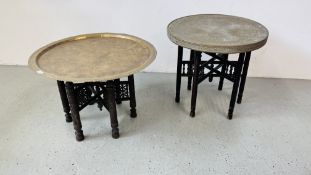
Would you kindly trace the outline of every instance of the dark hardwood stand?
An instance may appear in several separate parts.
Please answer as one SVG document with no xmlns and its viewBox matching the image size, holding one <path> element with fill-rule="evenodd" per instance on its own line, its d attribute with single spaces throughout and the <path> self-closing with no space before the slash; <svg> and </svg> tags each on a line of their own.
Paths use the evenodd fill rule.
<svg viewBox="0 0 311 175">
<path fill-rule="evenodd" d="M 222 90 L 224 79 L 226 79 L 233 82 L 233 86 L 229 108 L 228 113 L 228 119 L 232 119 L 235 103 L 236 102 L 240 104 L 242 101 L 243 93 L 245 85 L 251 52 L 239 53 L 238 61 L 232 61 L 228 60 L 228 54 L 222 54 L 203 52 L 199 51 L 191 50 L 189 60 L 183 60 L 183 47 L 178 46 L 177 72 L 176 83 L 176 94 L 175 101 L 178 103 L 180 100 L 180 95 L 181 77 L 188 77 L 187 89 L 191 91 L 191 85 L 192 83 L 192 88 L 191 107 L 190 116 L 193 117 L 195 116 L 196 103 L 197 95 L 198 85 L 206 79 L 212 82 L 214 77 L 219 77 L 219 81 L 218 90 Z M 202 60 L 201 57 L 203 53 L 211 57 L 207 60 Z"/>
<path fill-rule="evenodd" d="M 104 82 L 98 82 L 76 83 L 71 82 L 57 81 L 59 91 L 63 107 L 64 113 L 65 111 L 66 122 L 70 122 L 73 121 L 73 125 L 75 130 L 76 140 L 80 141 L 84 140 L 84 136 L 79 112 L 84 108 L 89 105 L 96 104 L 101 111 L 104 106 L 109 112 L 112 130 L 112 137 L 116 139 L 119 138 L 119 134 L 116 104 L 120 104 L 124 101 L 130 101 L 130 115 L 133 119 L 137 116 L 136 109 L 136 104 L 134 82 L 134 75 L 129 75 L 127 81 L 120 81 L 120 79 L 112 80 Z"/>
</svg>

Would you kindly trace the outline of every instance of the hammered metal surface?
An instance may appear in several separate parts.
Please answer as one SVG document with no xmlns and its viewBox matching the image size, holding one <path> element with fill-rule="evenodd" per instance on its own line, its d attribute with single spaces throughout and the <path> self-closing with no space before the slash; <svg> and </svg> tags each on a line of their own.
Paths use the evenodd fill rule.
<svg viewBox="0 0 311 175">
<path fill-rule="evenodd" d="M 180 46 L 199 51 L 209 52 L 216 53 L 238 53 L 250 51 L 255 50 L 261 47 L 266 43 L 269 33 L 267 29 L 261 24 L 251 20 L 244 18 L 233 16 L 224 15 L 216 14 L 198 14 L 200 15 L 195 15 L 179 18 L 173 21 L 168 25 L 167 30 L 168 36 L 172 42 Z"/>
<path fill-rule="evenodd" d="M 79 82 L 86 82 L 110 80 L 127 76 L 141 70 L 151 63 L 155 59 L 156 53 L 155 48 L 148 42 L 140 38 L 125 34 L 103 33 L 99 33 L 97 34 L 91 34 L 81 35 L 64 39 L 50 44 L 40 49 L 33 54 L 29 60 L 29 66 L 38 73 L 54 79 L 66 81 Z"/>
</svg>

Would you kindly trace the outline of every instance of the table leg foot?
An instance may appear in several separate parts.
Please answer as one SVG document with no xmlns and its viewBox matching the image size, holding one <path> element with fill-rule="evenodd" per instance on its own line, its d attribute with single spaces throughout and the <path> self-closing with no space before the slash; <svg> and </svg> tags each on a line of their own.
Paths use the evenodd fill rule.
<svg viewBox="0 0 311 175">
<path fill-rule="evenodd" d="M 117 139 L 120 137 L 119 130 L 118 128 L 113 128 L 112 131 L 112 138 Z"/>
<path fill-rule="evenodd" d="M 241 104 L 242 100 L 242 95 L 238 95 L 237 102 L 237 104 Z"/>
<path fill-rule="evenodd" d="M 180 97 L 175 97 L 175 102 L 178 103 L 180 102 Z"/>
<path fill-rule="evenodd" d="M 102 109 L 104 105 L 104 104 L 100 99 L 97 103 L 97 107 L 98 107 L 101 112 L 102 110 Z"/>
<path fill-rule="evenodd" d="M 233 112 L 230 112 L 229 110 L 228 115 L 228 119 L 231 120 L 233 116 Z"/>
<path fill-rule="evenodd" d="M 191 117 L 195 117 L 195 111 L 191 111 L 190 114 Z"/>
<path fill-rule="evenodd" d="M 137 116 L 136 108 L 132 108 L 130 111 L 130 117 L 132 118 L 136 118 Z"/>
<path fill-rule="evenodd" d="M 209 82 L 212 82 L 213 81 L 213 77 L 211 75 L 209 78 Z"/>
<path fill-rule="evenodd" d="M 83 131 L 79 132 L 76 131 L 75 134 L 77 142 L 78 141 L 83 141 L 84 140 L 84 136 Z"/>
<path fill-rule="evenodd" d="M 72 122 L 72 118 L 70 114 L 71 113 L 66 113 L 65 116 L 67 124 L 68 123 Z"/>
</svg>

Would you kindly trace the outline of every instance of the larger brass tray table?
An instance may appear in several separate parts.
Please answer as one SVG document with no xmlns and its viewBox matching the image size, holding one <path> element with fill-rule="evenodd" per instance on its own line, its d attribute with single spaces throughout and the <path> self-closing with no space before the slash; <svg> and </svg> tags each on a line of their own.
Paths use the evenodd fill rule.
<svg viewBox="0 0 311 175">
<path fill-rule="evenodd" d="M 88 105 L 96 103 L 101 110 L 103 106 L 109 111 L 113 138 L 119 138 L 119 133 L 116 106 L 116 103 L 120 104 L 123 101 L 130 101 L 131 112 L 130 117 L 136 117 L 136 104 L 134 84 L 134 78 L 133 74 L 141 70 L 150 64 L 155 58 L 156 54 L 156 50 L 149 42 L 134 36 L 124 34 L 106 33 L 95 33 L 76 36 L 67 38 L 54 42 L 43 47 L 33 53 L 29 60 L 29 67 L 38 73 L 53 79 L 57 80 L 60 95 L 67 122 L 73 122 L 77 142 L 84 139 L 79 111 Z M 119 79 L 123 77 L 129 77 L 124 82 Z"/>
</svg>

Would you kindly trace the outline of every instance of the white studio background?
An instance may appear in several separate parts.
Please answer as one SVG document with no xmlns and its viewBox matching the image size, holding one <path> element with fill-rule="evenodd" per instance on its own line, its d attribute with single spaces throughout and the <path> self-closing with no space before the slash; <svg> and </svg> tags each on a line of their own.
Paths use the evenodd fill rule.
<svg viewBox="0 0 311 175">
<path fill-rule="evenodd" d="M 252 19 L 261 23 L 269 29 L 270 34 L 267 45 L 254 52 L 250 63 L 249 76 L 258 77 L 271 77 L 288 78 L 311 79 L 311 50 L 309 44 L 311 40 L 311 0 L 305 0 L 218 0 L 170 0 L 94 0 L 0 0 L 0 64 L 9 65 L 27 65 L 28 58 L 33 51 L 50 42 L 69 36 L 86 33 L 105 32 L 127 33 L 140 37 L 154 44 L 158 52 L 156 60 L 144 71 L 153 72 L 176 72 L 176 65 L 177 47 L 167 39 L 166 27 L 169 22 L 179 17 L 193 14 L 206 13 L 216 13 L 240 16 Z"/>
</svg>

